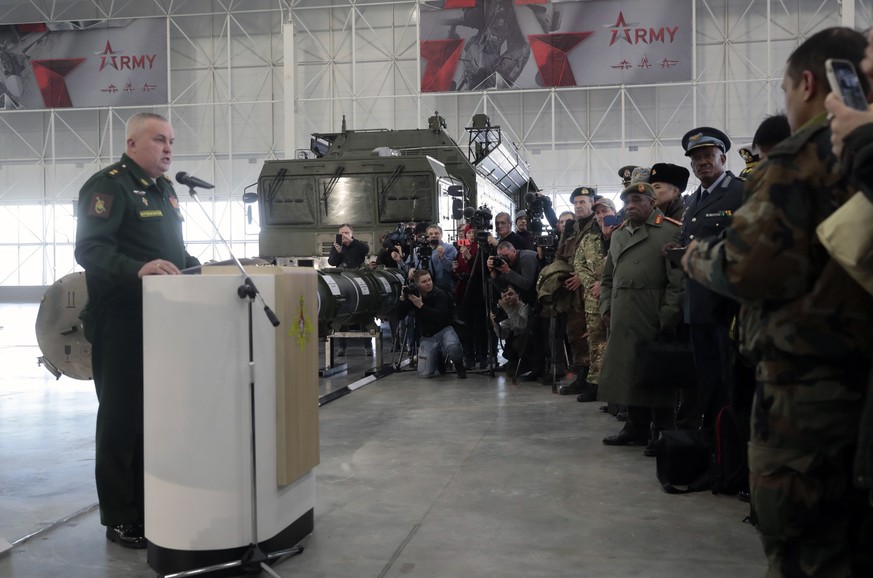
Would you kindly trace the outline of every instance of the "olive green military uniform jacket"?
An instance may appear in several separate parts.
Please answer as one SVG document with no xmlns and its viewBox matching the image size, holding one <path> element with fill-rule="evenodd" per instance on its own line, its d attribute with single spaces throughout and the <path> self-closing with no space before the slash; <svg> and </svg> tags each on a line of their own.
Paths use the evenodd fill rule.
<svg viewBox="0 0 873 578">
<path fill-rule="evenodd" d="M 637 348 L 640 343 L 657 340 L 662 332 L 674 330 L 678 324 L 680 312 L 679 299 L 683 275 L 681 269 L 672 265 L 660 252 L 665 244 L 674 240 L 680 229 L 680 225 L 655 208 L 646 223 L 632 232 L 629 221 L 613 232 L 601 280 L 600 315 L 611 314 L 608 340 L 599 382 L 598 399 L 620 404 L 639 406 L 666 407 L 673 405 L 673 384 L 667 383 L 661 388 L 639 388 L 635 383 Z"/>
<path fill-rule="evenodd" d="M 86 312 L 98 308 L 141 315 L 142 303 L 142 285 L 137 273 L 146 262 L 160 258 L 171 262 L 181 269 L 199 264 L 198 260 L 187 253 L 183 240 L 182 228 L 183 218 L 176 194 L 169 179 L 162 176 L 153 181 L 126 154 L 119 162 L 92 176 L 81 188 L 78 203 L 78 221 L 75 254 L 78 263 L 85 269 L 89 300 Z"/>
<path fill-rule="evenodd" d="M 786 361 L 789 366 L 796 358 L 815 359 L 834 367 L 870 359 L 873 306 L 870 297 L 827 253 L 816 236 L 816 227 L 855 192 L 846 185 L 831 151 L 829 127 L 823 112 L 772 150 L 766 161 L 750 174 L 747 186 L 748 199 L 735 214 L 723 240 L 702 242 L 689 258 L 691 276 L 715 291 L 741 302 L 740 323 L 743 350 L 756 360 Z"/>
</svg>

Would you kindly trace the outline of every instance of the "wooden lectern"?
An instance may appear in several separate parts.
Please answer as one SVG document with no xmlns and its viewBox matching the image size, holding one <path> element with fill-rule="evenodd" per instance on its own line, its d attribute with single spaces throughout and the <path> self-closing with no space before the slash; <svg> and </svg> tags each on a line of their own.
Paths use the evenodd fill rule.
<svg viewBox="0 0 873 578">
<path fill-rule="evenodd" d="M 281 323 L 273 328 L 257 300 L 252 305 L 254 373 L 249 370 L 249 302 L 236 294 L 244 279 L 238 269 L 225 267 L 204 267 L 201 275 L 153 276 L 144 277 L 144 415 L 145 521 L 149 566 L 163 575 L 238 560 L 252 540 L 252 451 L 250 385 L 254 380 L 257 496 L 257 537 L 265 553 L 291 548 L 314 529 L 315 467 L 319 463 L 318 398 L 317 272 L 309 268 L 249 267 L 246 271 Z"/>
</svg>

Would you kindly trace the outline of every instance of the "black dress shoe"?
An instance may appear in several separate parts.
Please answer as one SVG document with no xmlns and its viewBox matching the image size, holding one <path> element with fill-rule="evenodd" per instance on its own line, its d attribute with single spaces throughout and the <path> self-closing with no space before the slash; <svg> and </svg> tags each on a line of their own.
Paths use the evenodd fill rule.
<svg viewBox="0 0 873 578">
<path fill-rule="evenodd" d="M 569 383 L 558 388 L 558 393 L 561 395 L 575 395 L 584 391 L 585 391 L 585 381 L 580 382 L 578 379 L 572 383 Z"/>
<path fill-rule="evenodd" d="M 742 490 L 737 493 L 737 497 L 740 501 L 748 503 L 751 501 L 750 496 L 750 492 L 747 490 Z"/>
<path fill-rule="evenodd" d="M 597 397 L 597 384 L 587 383 L 586 389 L 577 396 L 577 402 L 591 402 L 596 401 Z"/>
<path fill-rule="evenodd" d="M 466 369 L 463 363 L 457 363 L 456 366 L 456 370 L 457 378 L 460 379 L 465 379 L 467 378 L 467 374 Z"/>
<path fill-rule="evenodd" d="M 643 451 L 643 455 L 647 457 L 657 457 L 658 453 L 658 449 L 656 443 L 653 441 L 649 441 L 646 447 Z"/>
<path fill-rule="evenodd" d="M 618 434 L 607 436 L 602 439 L 602 443 L 605 445 L 623 446 L 632 445 L 646 445 L 648 442 L 648 436 L 642 436 L 636 433 L 633 428 L 625 426 Z"/>
<path fill-rule="evenodd" d="M 140 524 L 123 524 L 114 526 L 107 527 L 106 536 L 109 541 L 116 543 L 125 548 L 138 549 L 144 549 L 147 545 L 144 533 L 144 527 Z"/>
</svg>

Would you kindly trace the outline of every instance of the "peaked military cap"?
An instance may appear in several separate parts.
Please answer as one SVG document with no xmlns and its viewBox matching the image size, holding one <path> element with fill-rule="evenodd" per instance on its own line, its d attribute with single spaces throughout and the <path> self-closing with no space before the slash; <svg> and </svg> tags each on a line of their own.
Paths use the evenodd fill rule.
<svg viewBox="0 0 873 578">
<path fill-rule="evenodd" d="M 745 144 L 738 149 L 738 153 L 747 165 L 758 162 L 760 159 L 759 148 L 753 144 Z"/>
<path fill-rule="evenodd" d="M 644 182 L 638 182 L 627 187 L 621 192 L 620 197 L 622 201 L 625 201 L 626 197 L 631 194 L 642 194 L 655 198 L 655 192 L 651 184 Z"/>
<path fill-rule="evenodd" d="M 571 192 L 569 199 L 572 204 L 575 197 L 581 195 L 589 196 L 593 201 L 596 196 L 596 188 L 592 187 L 580 186 L 582 187 L 578 187 Z"/>
<path fill-rule="evenodd" d="M 684 191 L 687 186 L 690 174 L 689 170 L 685 168 L 674 164 L 664 163 L 656 163 L 652 168 L 648 180 L 649 183 L 661 182 L 670 184 L 677 187 L 680 191 Z"/>
<path fill-rule="evenodd" d="M 630 184 L 632 176 L 634 169 L 640 168 L 636 165 L 627 165 L 618 170 L 618 176 L 622 179 L 622 183 L 626 186 Z"/>
<path fill-rule="evenodd" d="M 604 206 L 610 209 L 615 213 L 616 209 L 614 202 L 612 200 L 605 197 L 600 197 L 594 202 L 593 207 L 594 209 L 598 206 Z"/>
<path fill-rule="evenodd" d="M 686 152 L 686 156 L 690 156 L 691 152 L 696 149 L 704 147 L 710 147 L 714 146 L 720 148 L 723 154 L 730 150 L 731 144 L 730 139 L 720 130 L 710 127 L 698 127 L 685 134 L 682 139 L 682 147 Z"/>
</svg>

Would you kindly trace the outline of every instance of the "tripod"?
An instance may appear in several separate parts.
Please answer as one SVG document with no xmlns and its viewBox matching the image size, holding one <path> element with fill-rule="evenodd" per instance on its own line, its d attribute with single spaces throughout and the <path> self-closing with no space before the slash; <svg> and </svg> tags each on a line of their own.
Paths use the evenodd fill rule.
<svg viewBox="0 0 873 578">
<path fill-rule="evenodd" d="M 164 578 L 178 578 L 203 574 L 240 567 L 245 573 L 258 573 L 263 570 L 275 578 L 281 578 L 268 566 L 266 562 L 303 552 L 303 546 L 297 546 L 287 549 L 270 553 L 264 553 L 259 544 L 258 533 L 257 460 L 255 393 L 255 373 L 253 305 L 256 298 L 260 300 L 266 316 L 273 327 L 279 327 L 280 321 L 264 300 L 253 281 L 237 258 L 201 203 L 193 186 L 189 186 L 189 193 L 201 209 L 243 276 L 243 284 L 237 288 L 238 298 L 247 300 L 248 320 L 248 355 L 250 412 L 251 490 L 251 521 L 252 525 L 251 542 L 243 552 L 239 560 L 164 575 Z"/>
<path fill-rule="evenodd" d="M 490 277 L 487 273 L 486 258 L 491 249 L 486 239 L 479 238 L 477 242 L 477 251 L 472 264 L 470 276 L 464 291 L 462 303 L 468 303 L 472 286 L 477 278 L 479 283 L 483 301 L 485 305 L 483 313 L 486 336 L 486 351 L 489 367 L 488 377 L 495 376 L 497 338 L 491 326 L 490 314 L 492 310 L 493 300 L 492 287 L 490 283 Z"/>
</svg>

